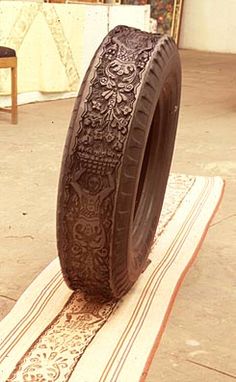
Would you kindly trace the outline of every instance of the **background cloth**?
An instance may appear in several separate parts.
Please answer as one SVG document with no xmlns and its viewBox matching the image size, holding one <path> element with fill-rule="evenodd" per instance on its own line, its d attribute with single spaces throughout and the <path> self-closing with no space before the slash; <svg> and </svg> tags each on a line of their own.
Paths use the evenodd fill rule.
<svg viewBox="0 0 236 382">
<path fill-rule="evenodd" d="M 131 25 L 147 31 L 149 30 L 149 22 L 150 6 L 121 6 L 76 4 L 57 4 L 17 1 L 0 1 L 0 44 L 15 49 L 18 57 L 18 85 L 19 103 L 34 101 L 44 99 L 63 98 L 67 92 L 67 96 L 74 96 L 77 92 L 86 70 L 96 50 L 109 30 L 120 24 Z M 10 94 L 10 71 L 3 68 L 0 72 L 0 106 L 10 104 L 10 99 L 2 96 Z M 132 7 L 132 17 L 130 17 L 130 11 Z M 42 93 L 43 97 L 37 93 Z"/>
</svg>

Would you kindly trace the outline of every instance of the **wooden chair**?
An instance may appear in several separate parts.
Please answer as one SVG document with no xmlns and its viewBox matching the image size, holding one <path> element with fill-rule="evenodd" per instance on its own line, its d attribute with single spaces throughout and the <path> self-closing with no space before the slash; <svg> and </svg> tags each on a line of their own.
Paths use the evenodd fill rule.
<svg viewBox="0 0 236 382">
<path fill-rule="evenodd" d="M 11 49 L 12 48 L 4 47 L 0 46 L 0 68 L 11 68 L 11 99 L 12 103 L 11 108 L 0 108 L 0 111 L 9 112 L 11 113 L 11 121 L 13 124 L 17 124 L 17 59 L 15 50 Z"/>
</svg>

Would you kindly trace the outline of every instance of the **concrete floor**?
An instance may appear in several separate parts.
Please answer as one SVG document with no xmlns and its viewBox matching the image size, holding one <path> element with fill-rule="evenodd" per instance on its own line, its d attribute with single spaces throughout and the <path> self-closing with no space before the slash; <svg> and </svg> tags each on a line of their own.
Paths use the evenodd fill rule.
<svg viewBox="0 0 236 382">
<path fill-rule="evenodd" d="M 183 91 L 180 121 L 172 171 L 200 175 L 221 175 L 226 181 L 225 195 L 219 211 L 212 223 L 197 260 L 187 276 L 177 299 L 159 349 L 155 356 L 147 378 L 147 382 L 201 382 L 222 382 L 236 379 L 236 332 L 235 328 L 236 308 L 235 268 L 236 230 L 236 55 L 211 54 L 188 51 L 182 51 L 183 73 Z M 74 101 L 69 100 L 27 105 L 19 107 L 19 124 L 15 126 L 9 124 L 9 115 L 0 113 L 0 183 L 1 187 L 0 200 L 0 317 L 4 316 L 37 274 L 56 256 L 55 231 L 55 213 L 58 175 L 65 137 Z"/>
</svg>

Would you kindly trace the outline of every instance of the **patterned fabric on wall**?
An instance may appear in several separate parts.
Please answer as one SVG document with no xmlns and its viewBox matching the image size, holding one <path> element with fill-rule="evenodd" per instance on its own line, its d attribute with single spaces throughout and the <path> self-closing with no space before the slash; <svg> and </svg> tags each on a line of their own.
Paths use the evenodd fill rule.
<svg viewBox="0 0 236 382">
<path fill-rule="evenodd" d="M 142 5 L 150 3 L 151 7 L 151 20 L 152 24 L 151 31 L 171 35 L 177 41 L 178 39 L 179 29 L 183 0 L 123 0 L 122 3 L 132 5 Z M 153 28 L 153 23 L 156 21 L 157 26 Z"/>
<path fill-rule="evenodd" d="M 158 28 L 158 32 L 161 33 L 166 33 L 170 34 L 171 30 L 173 17 L 174 7 L 175 0 L 151 0 L 151 17 L 157 20 Z"/>
<path fill-rule="evenodd" d="M 125 6 L 113 7 L 108 5 L 82 4 L 63 4 L 23 1 L 0 1 L 0 33 L 1 45 L 10 47 L 16 50 L 18 61 L 18 94 L 38 92 L 45 94 L 51 93 L 76 92 L 95 51 L 111 28 L 123 23 L 127 24 L 131 18 L 133 26 L 148 31 L 149 6 L 141 8 L 135 6 L 132 12 L 132 17 L 130 17 L 130 10 Z M 10 70 L 0 70 L 0 97 L 10 94 Z M 93 28 L 99 22 L 99 28 Z"/>
</svg>

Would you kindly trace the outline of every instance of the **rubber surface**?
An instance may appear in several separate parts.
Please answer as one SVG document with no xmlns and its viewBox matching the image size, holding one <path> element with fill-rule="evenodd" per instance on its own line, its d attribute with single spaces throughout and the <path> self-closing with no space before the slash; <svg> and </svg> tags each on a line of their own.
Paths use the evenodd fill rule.
<svg viewBox="0 0 236 382">
<path fill-rule="evenodd" d="M 69 287 L 73 289 L 80 288 L 94 295 L 101 295 L 107 298 L 119 298 L 129 290 L 146 266 L 148 256 L 153 240 L 162 206 L 172 158 L 179 110 L 181 83 L 181 70 L 179 54 L 176 45 L 170 37 L 151 34 L 120 25 L 111 31 L 104 40 L 94 56 L 81 87 L 74 109 L 67 137 L 62 164 L 58 195 L 57 222 L 57 233 L 58 251 L 64 277 Z"/>
</svg>

